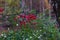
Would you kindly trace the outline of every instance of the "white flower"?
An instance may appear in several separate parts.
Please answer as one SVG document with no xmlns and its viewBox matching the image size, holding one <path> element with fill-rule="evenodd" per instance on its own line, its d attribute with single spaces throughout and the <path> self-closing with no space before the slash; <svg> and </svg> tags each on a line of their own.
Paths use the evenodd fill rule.
<svg viewBox="0 0 60 40">
<path fill-rule="evenodd" d="M 38 31 L 39 30 L 35 31 L 38 32 Z"/>
<path fill-rule="evenodd" d="M 5 34 L 4 38 L 8 37 L 6 36 Z"/>
<path fill-rule="evenodd" d="M 40 37 L 41 36 L 37 37 L 40 38 Z"/>
<path fill-rule="evenodd" d="M 18 24 L 15 25 L 18 26 Z"/>
<path fill-rule="evenodd" d="M 29 37 L 32 38 L 32 36 Z"/>
<path fill-rule="evenodd" d="M 8 29 L 9 31 L 9 28 Z"/>
<path fill-rule="evenodd" d="M 34 33 L 32 34 L 35 36 L 36 36 Z"/>
<path fill-rule="evenodd" d="M 41 29 L 40 31 L 42 31 Z"/>
<path fill-rule="evenodd" d="M 41 34 L 40 37 L 42 36 Z"/>
<path fill-rule="evenodd" d="M 4 36 L 4 34 L 1 34 L 1 36 Z"/>
<path fill-rule="evenodd" d="M 37 37 L 40 38 L 41 38 L 42 35 L 41 35 L 39 36 Z"/>
</svg>

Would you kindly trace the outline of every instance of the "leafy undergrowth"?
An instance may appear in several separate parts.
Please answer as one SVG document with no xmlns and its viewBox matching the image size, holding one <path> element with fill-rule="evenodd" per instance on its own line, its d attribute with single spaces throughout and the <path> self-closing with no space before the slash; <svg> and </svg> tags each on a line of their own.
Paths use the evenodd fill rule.
<svg viewBox="0 0 60 40">
<path fill-rule="evenodd" d="M 43 20 L 45 19 L 41 19 L 37 18 L 37 19 L 33 21 L 37 23 L 35 25 L 31 24 L 28 24 L 27 22 L 26 26 L 22 25 L 20 30 L 19 28 L 17 31 L 11 30 L 10 29 L 7 33 L 3 32 L 0 36 L 0 40 L 60 40 L 58 34 L 59 33 L 57 29 L 54 25 L 56 24 L 52 23 L 47 19 Z M 31 26 L 32 25 L 34 26 Z"/>
<path fill-rule="evenodd" d="M 8 32 L 2 32 L 0 36 L 0 40 L 60 40 L 59 36 L 60 38 L 59 34 L 60 34 L 58 31 L 58 30 L 55 25 L 56 24 L 56 20 L 51 21 L 51 17 L 50 16 L 49 17 L 47 13 L 49 12 L 45 13 L 47 14 L 39 13 L 41 14 L 36 14 L 39 16 L 37 16 L 33 14 L 26 14 L 28 15 L 23 14 L 19 15 L 21 14 L 15 16 L 13 13 L 11 16 L 10 16 L 5 24 L 7 24 L 3 27 L 8 27 L 15 28 L 16 26 L 21 28 L 16 30 L 18 31 L 12 30 L 8 30 Z"/>
</svg>

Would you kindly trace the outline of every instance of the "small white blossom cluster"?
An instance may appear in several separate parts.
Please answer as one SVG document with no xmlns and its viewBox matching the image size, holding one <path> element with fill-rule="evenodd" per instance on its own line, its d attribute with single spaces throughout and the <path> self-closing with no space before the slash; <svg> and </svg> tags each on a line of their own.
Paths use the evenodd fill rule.
<svg viewBox="0 0 60 40">
<path fill-rule="evenodd" d="M 1 34 L 0 37 L 2 37 L 6 38 L 7 37 L 6 34 Z"/>
<path fill-rule="evenodd" d="M 32 38 L 32 36 L 29 37 Z"/>
<path fill-rule="evenodd" d="M 19 24 L 16 24 L 16 26 L 19 26 Z"/>
<path fill-rule="evenodd" d="M 25 40 L 30 40 L 28 38 Z"/>
<path fill-rule="evenodd" d="M 37 37 L 40 38 L 43 36 L 41 35 L 39 36 Z"/>
</svg>

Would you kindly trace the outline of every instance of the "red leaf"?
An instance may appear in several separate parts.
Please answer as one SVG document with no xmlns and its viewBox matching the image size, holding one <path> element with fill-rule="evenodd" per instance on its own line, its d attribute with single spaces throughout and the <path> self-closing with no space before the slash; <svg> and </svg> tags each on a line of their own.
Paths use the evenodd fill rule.
<svg viewBox="0 0 60 40">
<path fill-rule="evenodd" d="M 0 12 L 3 12 L 4 10 L 4 8 L 0 8 Z"/>
</svg>

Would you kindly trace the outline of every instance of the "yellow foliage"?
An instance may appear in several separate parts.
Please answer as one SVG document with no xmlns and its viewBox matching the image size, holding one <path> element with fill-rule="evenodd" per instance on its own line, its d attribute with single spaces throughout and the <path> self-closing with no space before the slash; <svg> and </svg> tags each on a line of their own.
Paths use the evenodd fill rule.
<svg viewBox="0 0 60 40">
<path fill-rule="evenodd" d="M 5 1 L 9 4 L 11 4 L 12 0 L 7 0 Z"/>
<path fill-rule="evenodd" d="M 7 3 L 12 6 L 17 6 L 19 4 L 19 0 L 6 0 Z"/>
</svg>

